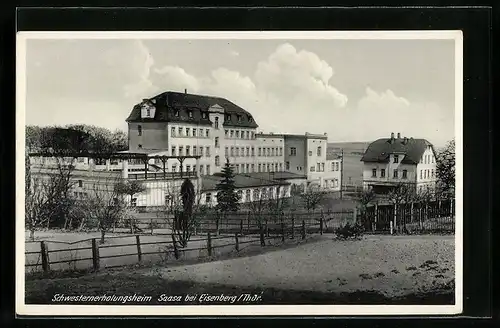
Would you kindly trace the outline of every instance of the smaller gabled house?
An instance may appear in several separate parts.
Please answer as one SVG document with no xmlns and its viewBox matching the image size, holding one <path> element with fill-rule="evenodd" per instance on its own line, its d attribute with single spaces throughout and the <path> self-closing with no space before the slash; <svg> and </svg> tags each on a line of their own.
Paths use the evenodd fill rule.
<svg viewBox="0 0 500 328">
<path fill-rule="evenodd" d="M 427 189 L 435 189 L 437 179 L 436 168 L 436 153 L 432 144 L 428 141 L 424 139 L 418 139 L 403 137 L 398 133 L 396 138 L 392 132 L 391 137 L 379 139 L 370 144 L 361 159 L 363 163 L 363 188 L 366 190 L 371 189 L 378 194 L 386 194 L 395 187 L 404 184 L 408 186 L 417 192 Z"/>
</svg>

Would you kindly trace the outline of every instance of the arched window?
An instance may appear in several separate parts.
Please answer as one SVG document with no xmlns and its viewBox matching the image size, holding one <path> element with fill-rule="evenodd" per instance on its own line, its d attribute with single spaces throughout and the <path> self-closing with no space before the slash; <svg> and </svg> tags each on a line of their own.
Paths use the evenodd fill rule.
<svg viewBox="0 0 500 328">
<path fill-rule="evenodd" d="M 215 155 L 215 164 L 217 167 L 220 166 L 220 158 L 218 154 L 216 157 Z"/>
<path fill-rule="evenodd" d="M 215 129 L 219 129 L 219 118 L 217 117 L 215 117 L 215 127 L 214 125 Z"/>
</svg>

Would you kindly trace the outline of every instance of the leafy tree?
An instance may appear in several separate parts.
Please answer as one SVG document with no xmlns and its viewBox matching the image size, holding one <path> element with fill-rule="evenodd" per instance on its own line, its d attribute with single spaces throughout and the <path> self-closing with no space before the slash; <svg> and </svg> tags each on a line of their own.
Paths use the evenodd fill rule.
<svg viewBox="0 0 500 328">
<path fill-rule="evenodd" d="M 325 197 L 325 192 L 321 190 L 319 186 L 315 184 L 312 184 L 306 187 L 305 190 L 300 196 L 302 200 L 304 206 L 308 212 L 317 208 L 323 200 Z"/>
<path fill-rule="evenodd" d="M 455 140 L 450 140 L 444 148 L 437 153 L 436 160 L 436 170 L 438 181 L 438 187 L 443 194 L 453 195 L 455 190 Z"/>
<path fill-rule="evenodd" d="M 130 196 L 130 206 L 132 206 L 133 197 L 134 195 L 145 191 L 146 187 L 140 182 L 135 180 L 122 180 L 115 184 L 114 188 L 115 192 L 119 195 L 126 195 Z M 132 234 L 137 229 L 133 215 L 130 215 L 130 228 Z"/>
<path fill-rule="evenodd" d="M 376 194 L 375 193 L 372 189 L 367 189 L 369 190 L 364 190 L 359 193 L 358 198 L 359 206 L 361 211 L 360 212 L 362 218 L 366 218 L 367 208 L 370 203 L 374 202 L 376 198 Z"/>
<path fill-rule="evenodd" d="M 234 212 L 238 211 L 239 207 L 239 197 L 235 190 L 235 186 L 233 169 L 230 164 L 228 158 L 224 167 L 222 170 L 222 177 L 221 182 L 217 184 L 216 189 L 218 191 L 217 196 L 217 203 L 216 209 L 220 212 L 225 213 L 230 212 Z"/>
</svg>

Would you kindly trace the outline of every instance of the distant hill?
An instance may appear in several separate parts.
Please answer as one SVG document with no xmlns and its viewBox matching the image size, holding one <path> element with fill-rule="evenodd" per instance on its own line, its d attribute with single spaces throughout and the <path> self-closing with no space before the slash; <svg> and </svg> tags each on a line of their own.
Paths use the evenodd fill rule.
<svg viewBox="0 0 500 328">
<path fill-rule="evenodd" d="M 342 149 L 344 150 L 344 154 L 349 154 L 363 155 L 365 151 L 369 144 L 369 142 L 331 142 L 333 143 L 328 143 L 327 148 L 328 153 L 340 153 Z"/>
</svg>

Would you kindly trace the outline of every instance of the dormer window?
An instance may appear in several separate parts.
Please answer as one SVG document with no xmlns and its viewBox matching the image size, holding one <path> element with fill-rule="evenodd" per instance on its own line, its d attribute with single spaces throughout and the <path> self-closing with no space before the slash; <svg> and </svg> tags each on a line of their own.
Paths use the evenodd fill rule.
<svg viewBox="0 0 500 328">
<path fill-rule="evenodd" d="M 179 117 L 179 110 L 176 110 L 175 112 L 175 116 L 178 117 Z"/>
<path fill-rule="evenodd" d="M 242 117 L 240 116 L 242 115 L 239 115 L 237 116 L 238 122 L 241 122 Z"/>
<path fill-rule="evenodd" d="M 207 113 L 206 112 L 202 112 L 202 118 L 205 119 L 207 118 Z"/>
<path fill-rule="evenodd" d="M 250 116 L 249 115 L 248 120 L 251 124 L 253 122 L 253 118 Z"/>
<path fill-rule="evenodd" d="M 393 163 L 394 162 L 395 163 L 399 163 L 399 155 L 394 155 Z"/>
<path fill-rule="evenodd" d="M 188 112 L 189 119 L 190 117 L 192 120 L 193 116 L 193 112 L 194 111 L 190 110 Z"/>
<path fill-rule="evenodd" d="M 149 117 L 151 116 L 150 109 L 151 108 L 147 108 L 146 111 L 146 116 Z"/>
<path fill-rule="evenodd" d="M 226 120 L 231 120 L 231 115 L 229 114 L 227 115 L 226 116 Z"/>
</svg>

